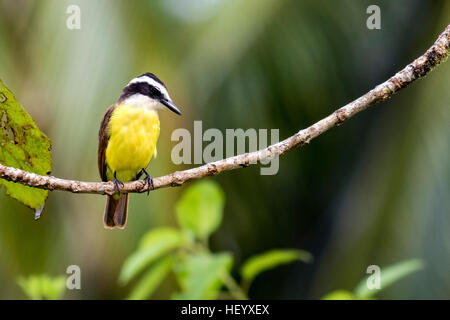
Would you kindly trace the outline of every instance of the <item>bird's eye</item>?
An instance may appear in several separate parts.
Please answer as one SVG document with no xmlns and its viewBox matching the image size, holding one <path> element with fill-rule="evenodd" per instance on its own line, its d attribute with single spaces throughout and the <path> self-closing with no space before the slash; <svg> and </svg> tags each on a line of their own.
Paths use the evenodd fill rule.
<svg viewBox="0 0 450 320">
<path fill-rule="evenodd" d="M 151 95 L 156 97 L 160 97 L 161 96 L 161 92 L 156 88 L 155 87 L 151 87 L 150 90 Z"/>
</svg>

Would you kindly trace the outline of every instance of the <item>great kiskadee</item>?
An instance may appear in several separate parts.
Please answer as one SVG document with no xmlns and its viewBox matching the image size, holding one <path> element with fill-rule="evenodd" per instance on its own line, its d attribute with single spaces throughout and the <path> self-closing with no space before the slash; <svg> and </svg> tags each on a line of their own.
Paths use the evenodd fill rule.
<svg viewBox="0 0 450 320">
<path fill-rule="evenodd" d="M 102 181 L 113 181 L 117 192 L 114 196 L 107 196 L 107 200 L 104 215 L 104 228 L 124 228 L 126 222 L 128 207 L 128 194 L 121 194 L 120 189 L 124 181 L 130 181 L 137 180 L 142 174 L 146 174 L 145 181 L 149 189 L 154 185 L 152 179 L 146 170 L 152 157 L 156 152 L 156 146 L 160 130 L 160 123 L 157 110 L 166 107 L 180 116 L 182 114 L 172 101 L 163 82 L 151 73 L 146 73 L 131 80 L 125 87 L 117 102 L 108 108 L 102 119 L 99 132 L 98 161 L 99 172 Z"/>
</svg>

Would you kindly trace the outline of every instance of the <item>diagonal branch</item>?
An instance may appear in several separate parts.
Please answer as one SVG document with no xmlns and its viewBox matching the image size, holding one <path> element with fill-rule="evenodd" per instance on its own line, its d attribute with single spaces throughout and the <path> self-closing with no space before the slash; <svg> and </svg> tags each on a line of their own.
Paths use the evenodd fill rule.
<svg viewBox="0 0 450 320">
<path fill-rule="evenodd" d="M 182 171 L 178 171 L 165 176 L 154 178 L 154 189 L 172 186 L 179 186 L 189 181 L 218 174 L 224 171 L 245 167 L 283 154 L 288 151 L 308 143 L 313 139 L 330 129 L 341 124 L 349 118 L 375 104 L 386 100 L 398 91 L 418 79 L 422 78 L 430 72 L 440 63 L 445 61 L 449 54 L 450 42 L 450 26 L 449 24 L 433 45 L 422 55 L 392 77 L 386 81 L 352 102 L 342 107 L 326 117 L 307 128 L 280 142 L 258 151 L 243 154 L 206 164 L 202 166 Z M 6 166 L 0 165 L 0 178 L 30 186 L 50 190 L 59 190 L 80 193 L 107 194 L 111 195 L 115 193 L 113 182 L 86 182 L 62 179 L 50 176 L 43 176 Z M 128 193 L 135 192 L 139 194 L 148 190 L 143 181 L 126 182 L 121 192 Z"/>
</svg>

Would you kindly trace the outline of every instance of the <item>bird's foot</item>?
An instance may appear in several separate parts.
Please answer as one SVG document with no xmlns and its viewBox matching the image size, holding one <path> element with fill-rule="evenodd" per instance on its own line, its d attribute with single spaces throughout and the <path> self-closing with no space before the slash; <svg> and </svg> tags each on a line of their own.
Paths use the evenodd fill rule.
<svg viewBox="0 0 450 320">
<path fill-rule="evenodd" d="M 124 187 L 124 183 L 116 178 L 116 173 L 114 173 L 114 177 L 113 182 L 115 189 L 119 194 L 121 193 L 120 188 L 121 187 L 123 188 Z"/>
<path fill-rule="evenodd" d="M 152 177 L 151 177 L 145 169 L 142 169 L 142 170 L 146 175 L 146 177 L 144 179 L 144 186 L 147 186 L 147 195 L 149 195 L 150 190 L 152 190 L 154 189 L 154 185 Z"/>
</svg>

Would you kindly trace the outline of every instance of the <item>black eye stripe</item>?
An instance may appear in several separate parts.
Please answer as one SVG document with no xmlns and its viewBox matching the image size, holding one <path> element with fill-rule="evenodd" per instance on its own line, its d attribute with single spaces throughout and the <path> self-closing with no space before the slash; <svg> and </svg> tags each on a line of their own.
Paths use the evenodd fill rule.
<svg viewBox="0 0 450 320">
<path fill-rule="evenodd" d="M 149 84 L 150 89 L 149 89 L 151 94 L 158 96 L 161 96 L 162 94 L 159 89 L 155 88 L 157 87 L 151 86 Z"/>
<path fill-rule="evenodd" d="M 119 96 L 119 101 L 122 101 L 127 98 L 133 95 L 134 94 L 141 94 L 157 100 L 162 98 L 164 96 L 163 95 L 159 89 L 153 86 L 146 82 L 136 82 L 128 85 L 124 88 L 122 93 L 120 97 Z"/>
</svg>

